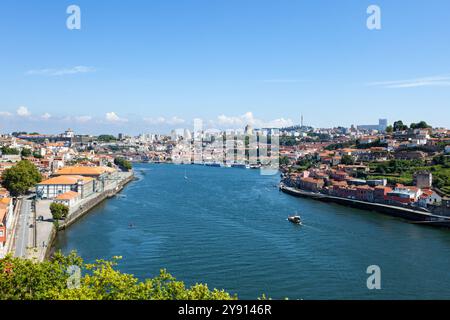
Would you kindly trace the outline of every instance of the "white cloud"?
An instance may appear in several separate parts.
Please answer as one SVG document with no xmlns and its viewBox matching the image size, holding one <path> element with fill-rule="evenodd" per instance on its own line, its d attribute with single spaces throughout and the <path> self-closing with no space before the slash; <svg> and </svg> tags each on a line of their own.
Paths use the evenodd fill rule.
<svg viewBox="0 0 450 320">
<path fill-rule="evenodd" d="M 166 120 L 164 117 L 153 118 L 147 117 L 146 118 L 142 119 L 146 122 L 150 124 L 158 125 L 160 124 L 164 124 Z"/>
<path fill-rule="evenodd" d="M 23 117 L 27 117 L 31 115 L 31 114 L 28 109 L 24 106 L 20 106 L 17 110 L 16 112 L 18 116 Z"/>
<path fill-rule="evenodd" d="M 107 122 L 116 123 L 125 122 L 129 121 L 127 120 L 129 119 L 121 118 L 114 112 L 108 112 L 110 113 L 106 113 L 105 118 Z"/>
<path fill-rule="evenodd" d="M 234 126 L 244 126 L 248 124 L 253 125 L 255 124 L 256 120 L 254 117 L 252 112 L 246 112 L 246 113 L 240 116 L 227 116 L 223 114 L 219 116 L 218 115 L 217 122 L 219 125 Z"/>
<path fill-rule="evenodd" d="M 84 66 L 75 66 L 75 67 L 59 69 L 42 69 L 30 70 L 25 73 L 28 75 L 32 75 L 51 76 L 58 76 L 71 75 L 85 73 L 91 73 L 96 71 L 96 69 L 92 67 Z"/>
<path fill-rule="evenodd" d="M 264 127 L 273 128 L 282 128 L 289 127 L 294 125 L 294 123 L 292 119 L 279 118 L 268 122 L 264 125 Z"/>
<path fill-rule="evenodd" d="M 41 117 L 42 119 L 47 120 L 51 118 L 51 115 L 48 113 L 44 113 Z"/>
<path fill-rule="evenodd" d="M 4 111 L 6 112 L 0 111 L 0 116 L 3 117 L 7 117 L 12 116 L 12 113 L 8 112 Z"/>
<path fill-rule="evenodd" d="M 185 120 L 177 117 L 175 116 L 173 117 L 168 120 L 167 119 L 167 123 L 172 125 L 181 124 L 185 122 Z"/>
<path fill-rule="evenodd" d="M 433 76 L 431 77 L 427 77 L 411 79 L 407 80 L 387 81 L 376 82 L 368 83 L 369 86 L 377 86 L 387 88 L 412 88 L 419 87 L 442 86 L 450 86 L 450 76 Z"/>
<path fill-rule="evenodd" d="M 223 114 L 218 117 L 217 121 L 213 121 L 209 122 L 213 125 L 216 125 L 221 127 L 226 126 L 236 128 L 234 127 L 238 127 L 242 128 L 248 124 L 252 125 L 253 127 L 264 128 L 262 127 L 273 128 L 279 128 L 291 126 L 295 123 L 290 119 L 280 118 L 269 121 L 265 121 L 260 119 L 255 118 L 252 112 L 246 112 L 245 114 L 238 116 L 227 116 Z"/>
<path fill-rule="evenodd" d="M 150 124 L 158 125 L 162 125 L 166 124 L 171 125 L 176 125 L 180 124 L 185 123 L 185 120 L 181 118 L 175 116 L 168 119 L 164 118 L 165 117 L 151 118 L 144 118 L 144 121 Z"/>
</svg>

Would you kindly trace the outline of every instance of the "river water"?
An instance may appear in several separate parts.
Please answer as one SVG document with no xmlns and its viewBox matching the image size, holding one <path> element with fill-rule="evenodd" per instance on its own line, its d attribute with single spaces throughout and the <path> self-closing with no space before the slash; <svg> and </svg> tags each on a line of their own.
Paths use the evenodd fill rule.
<svg viewBox="0 0 450 320">
<path fill-rule="evenodd" d="M 161 268 L 165 268 L 178 279 L 189 285 L 199 282 L 206 283 L 212 288 L 222 288 L 244 299 L 255 299 L 264 294 L 275 299 L 450 299 L 450 230 L 414 225 L 402 220 L 371 212 L 289 196 L 278 191 L 279 176 L 261 176 L 258 170 L 153 164 L 140 164 L 135 166 L 137 180 L 128 185 L 118 196 L 103 203 L 67 230 L 58 234 L 55 247 L 67 253 L 75 249 L 88 263 L 98 258 L 108 259 L 117 255 L 124 256 L 118 267 L 122 271 L 133 274 L 141 279 L 156 276 Z M 368 290 L 367 285 L 367 267 L 375 264 L 381 268 L 381 290 Z M 305 226 L 294 225 L 286 221 L 287 216 L 297 212 L 301 214 Z"/>
</svg>

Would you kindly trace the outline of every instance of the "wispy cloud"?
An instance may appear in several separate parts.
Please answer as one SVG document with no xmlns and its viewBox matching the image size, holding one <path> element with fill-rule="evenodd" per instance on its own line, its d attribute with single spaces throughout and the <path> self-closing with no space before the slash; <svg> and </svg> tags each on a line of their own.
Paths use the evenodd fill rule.
<svg viewBox="0 0 450 320">
<path fill-rule="evenodd" d="M 41 115 L 41 117 L 43 120 L 47 120 L 51 118 L 52 117 L 51 114 L 47 113 L 43 113 L 45 114 Z"/>
<path fill-rule="evenodd" d="M 8 117 L 12 116 L 12 113 L 5 111 L 0 111 L 0 117 Z"/>
<path fill-rule="evenodd" d="M 172 125 L 176 125 L 180 124 L 185 123 L 185 120 L 181 118 L 175 116 L 167 119 L 163 117 L 153 118 L 144 118 L 144 121 L 148 123 L 148 124 L 161 125 L 166 125 L 164 124 Z"/>
<path fill-rule="evenodd" d="M 86 66 L 74 66 L 76 67 L 57 69 L 42 69 L 30 70 L 25 73 L 28 75 L 53 76 L 57 76 L 72 75 L 86 73 L 91 73 L 96 71 L 96 69 L 92 67 Z"/>
<path fill-rule="evenodd" d="M 428 87 L 432 86 L 437 87 L 443 87 L 450 86 L 450 76 L 433 76 L 429 77 L 425 77 L 405 80 L 388 81 L 374 82 L 366 84 L 370 86 L 375 86 L 387 88 L 405 88 Z"/>
<path fill-rule="evenodd" d="M 75 121 L 80 123 L 84 123 L 88 122 L 92 120 L 92 116 L 84 115 L 86 116 L 76 116 L 74 117 Z"/>
</svg>

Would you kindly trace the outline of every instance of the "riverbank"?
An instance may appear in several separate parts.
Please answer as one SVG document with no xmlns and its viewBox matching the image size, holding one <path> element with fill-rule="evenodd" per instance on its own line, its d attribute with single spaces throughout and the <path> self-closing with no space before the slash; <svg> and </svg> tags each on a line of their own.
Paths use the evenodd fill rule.
<svg viewBox="0 0 450 320">
<path fill-rule="evenodd" d="M 36 223 L 37 243 L 35 248 L 31 251 L 30 256 L 38 261 L 42 261 L 50 257 L 57 232 L 65 229 L 69 227 L 92 210 L 95 207 L 107 199 L 113 197 L 118 193 L 129 183 L 134 180 L 134 172 L 121 172 L 117 180 L 111 181 L 105 184 L 104 191 L 94 194 L 81 201 L 80 203 L 70 209 L 69 214 L 65 221 L 59 224 L 57 229 L 55 226 L 49 207 L 52 202 L 51 200 L 41 200 L 36 202 L 36 216 L 41 216 L 43 217 L 42 221 L 37 221 Z"/>
<path fill-rule="evenodd" d="M 280 184 L 280 190 L 285 193 L 297 197 L 308 198 L 325 202 L 331 202 L 359 209 L 374 211 L 391 216 L 404 219 L 419 224 L 441 227 L 450 228 L 450 217 L 442 216 L 422 211 L 407 208 L 384 204 L 363 201 L 352 199 L 336 197 L 320 193 L 315 193 L 302 190 L 296 188 L 288 187 L 283 184 Z"/>
</svg>

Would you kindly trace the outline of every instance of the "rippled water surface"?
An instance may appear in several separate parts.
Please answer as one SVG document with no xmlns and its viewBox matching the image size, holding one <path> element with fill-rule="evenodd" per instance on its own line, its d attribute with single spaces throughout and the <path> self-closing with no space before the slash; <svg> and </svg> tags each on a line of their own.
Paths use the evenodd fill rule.
<svg viewBox="0 0 450 320">
<path fill-rule="evenodd" d="M 87 261 L 119 255 L 124 256 L 118 268 L 142 279 L 155 276 L 162 267 L 187 284 L 206 282 L 211 287 L 223 288 L 243 298 L 253 299 L 265 294 L 276 299 L 282 298 L 299 299 L 445 298 L 450 299 L 450 231 L 414 225 L 401 220 L 370 212 L 293 197 L 278 192 L 279 176 L 261 176 L 257 170 L 187 166 L 141 164 L 134 167 L 138 180 L 128 185 L 118 196 L 103 203 L 66 231 L 59 234 L 56 247 L 66 253 L 75 249 Z M 366 285 L 368 265 L 380 265 L 382 274 L 382 290 L 370 291 Z M 287 222 L 287 216 L 299 211 L 306 225 L 300 227 Z M 183 178 L 186 171 L 188 179 Z"/>
</svg>

